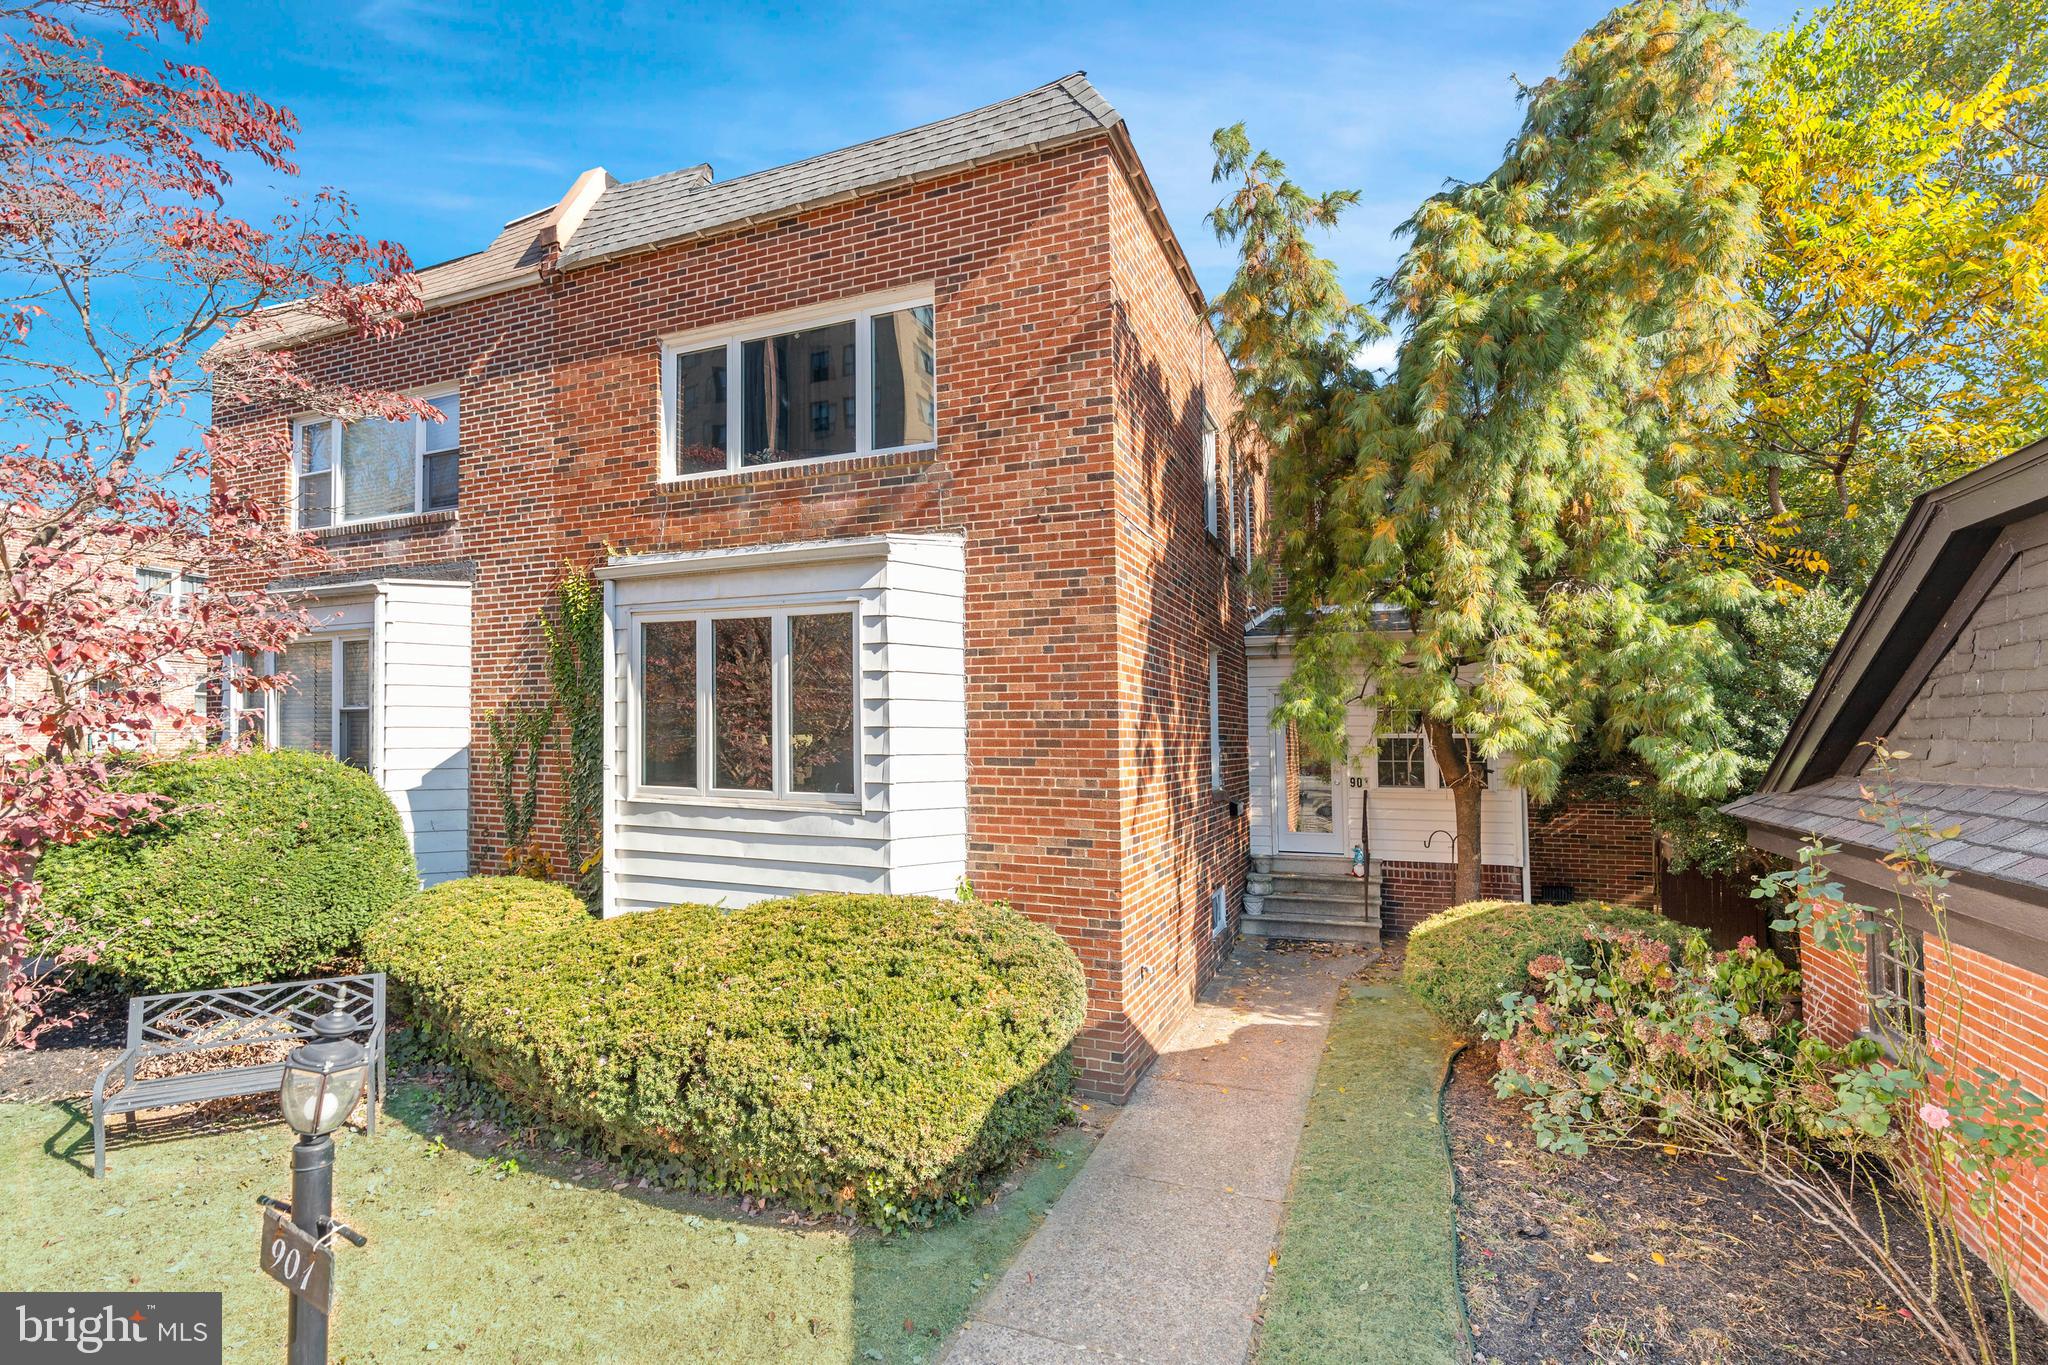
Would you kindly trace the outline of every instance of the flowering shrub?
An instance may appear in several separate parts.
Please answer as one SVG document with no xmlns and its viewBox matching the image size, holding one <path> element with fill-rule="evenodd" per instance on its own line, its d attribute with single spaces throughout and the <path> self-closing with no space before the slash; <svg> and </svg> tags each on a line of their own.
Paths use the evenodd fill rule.
<svg viewBox="0 0 2048 1365">
<path fill-rule="evenodd" d="M 1866 994 L 1861 1010 L 1879 1032 L 1836 1047 L 1806 1029 L 1797 1015 L 1799 974 L 1747 939 L 1733 952 L 1711 953 L 1696 941 L 1681 952 L 1632 931 L 1588 929 L 1591 954 L 1583 966 L 1554 953 L 1531 962 L 1532 991 L 1507 997 L 1484 1021 L 1498 1051 L 1497 1091 L 1526 1100 L 1539 1147 L 1577 1155 L 1602 1146 L 1650 1143 L 1738 1162 L 1814 1224 L 1842 1240 L 1952 1361 L 2019 1361 L 2011 1267 L 1999 1201 L 2017 1170 L 2048 1166 L 2044 1103 L 2013 1078 L 1986 1067 L 1957 1065 L 1974 1003 L 1951 965 L 1945 875 L 1927 851 L 1954 831 L 1933 829 L 1907 814 L 1884 780 L 1894 753 L 1879 743 L 1863 816 L 1886 829 L 1894 850 L 1881 859 L 1896 877 L 1899 904 L 1890 915 L 1850 901 L 1824 867 L 1834 849 L 1810 841 L 1795 868 L 1761 879 L 1754 895 L 1782 900 L 1786 914 L 1773 927 L 1804 932 L 1820 949 L 1857 955 L 1876 939 L 1923 981 L 1926 1005 Z M 2003 1332 L 1974 1284 L 1965 1254 L 1966 1229 L 1982 1248 L 2002 1294 Z M 1900 1260 L 1895 1236 L 1914 1229 L 1925 1264 Z M 1924 961 L 1904 928 L 1908 912 L 1927 929 Z"/>
<path fill-rule="evenodd" d="M 1584 968 L 1553 954 L 1530 965 L 1540 990 L 1514 998 L 1489 1020 L 1488 1036 L 1498 1044 L 1497 1091 L 1527 1098 L 1539 1147 L 1575 1154 L 1653 1134 L 1658 1142 L 1693 1138 L 1701 1124 L 1858 1152 L 1880 1147 L 1894 1137 L 1890 1111 L 1912 1082 L 1868 1040 L 1837 1049 L 1805 1033 L 1798 1017 L 1798 974 L 1748 938 L 1733 952 L 1712 953 L 1697 939 L 1683 954 L 1633 931 L 1588 930 L 1593 962 Z"/>
</svg>

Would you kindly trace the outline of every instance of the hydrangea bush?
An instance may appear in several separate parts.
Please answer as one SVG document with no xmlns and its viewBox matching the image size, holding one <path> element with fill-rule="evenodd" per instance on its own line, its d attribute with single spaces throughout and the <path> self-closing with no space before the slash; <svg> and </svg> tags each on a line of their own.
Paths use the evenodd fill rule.
<svg viewBox="0 0 2048 1365">
<path fill-rule="evenodd" d="M 1864 814 L 1888 833 L 1899 904 L 1889 914 L 1851 901 L 1825 868 L 1836 849 L 1811 841 L 1795 867 L 1761 879 L 1755 894 L 1783 902 L 1776 930 L 1801 932 L 1819 949 L 1861 956 L 1875 939 L 1922 976 L 1925 1007 L 1865 996 L 1861 1015 L 1885 1026 L 1837 1046 L 1809 1030 L 1799 1018 L 1799 973 L 1749 939 L 1732 952 L 1714 953 L 1696 940 L 1681 951 L 1630 929 L 1589 927 L 1584 961 L 1551 952 L 1530 962 L 1533 990 L 1508 995 L 1483 1021 L 1498 1053 L 1497 1091 L 1525 1100 L 1539 1147 L 1575 1155 L 1618 1145 L 1651 1144 L 1733 1160 L 1853 1251 L 1950 1360 L 2019 1361 L 2008 1222 L 2000 1207 L 2017 1172 L 2048 1166 L 2044 1103 L 2014 1077 L 1964 1061 L 1978 1003 L 1952 967 L 1945 875 L 1927 851 L 1954 831 L 1932 829 L 1903 810 L 1886 779 L 1894 753 L 1878 743 Z M 2002 1323 L 1975 1286 L 1966 1247 L 1981 1251 L 2000 1287 Z M 1926 926 L 1922 956 L 1903 926 L 1910 920 Z M 1914 1254 L 1902 1260 L 1897 1236 L 1914 1231 Z"/>
</svg>

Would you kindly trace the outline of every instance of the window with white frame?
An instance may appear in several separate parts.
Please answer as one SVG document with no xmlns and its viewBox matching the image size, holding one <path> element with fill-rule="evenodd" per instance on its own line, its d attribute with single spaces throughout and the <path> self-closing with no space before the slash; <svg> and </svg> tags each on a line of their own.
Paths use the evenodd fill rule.
<svg viewBox="0 0 2048 1365">
<path fill-rule="evenodd" d="M 1888 1048 L 1895 1050 L 1912 1039 L 1924 1037 L 1924 998 L 1921 967 L 1924 945 L 1920 933 L 1903 923 L 1895 911 L 1877 915 L 1878 928 L 1865 940 L 1865 971 L 1872 1006 L 1869 1030 Z"/>
<path fill-rule="evenodd" d="M 1203 468 L 1205 527 L 1211 535 L 1217 534 L 1219 527 L 1218 478 L 1218 429 L 1205 407 L 1201 440 L 1201 456 Z"/>
<path fill-rule="evenodd" d="M 370 769 L 372 715 L 369 636 L 360 634 L 300 637 L 274 658 L 274 670 L 292 675 L 292 683 L 269 694 L 275 721 L 265 727 L 277 746 L 331 755 L 365 771 Z"/>
<path fill-rule="evenodd" d="M 204 591 L 206 582 L 204 576 L 183 571 L 149 566 L 136 568 L 136 587 L 154 603 L 169 606 L 175 611 L 183 611 Z"/>
<path fill-rule="evenodd" d="M 423 400 L 441 414 L 441 420 L 367 418 L 350 424 L 326 417 L 302 419 L 294 424 L 295 524 L 299 529 L 318 529 L 456 507 L 459 494 L 460 404 L 457 392 L 423 395 Z"/>
<path fill-rule="evenodd" d="M 699 476 L 779 463 L 930 447 L 936 443 L 936 371 L 934 310 L 929 300 L 894 300 L 835 311 L 807 312 L 794 321 L 765 320 L 755 325 L 676 338 L 663 346 L 663 478 Z"/>
<path fill-rule="evenodd" d="M 1221 458 L 1222 485 L 1220 497 L 1220 517 L 1223 523 L 1222 532 L 1226 550 L 1233 557 L 1237 552 L 1237 540 L 1235 484 L 1235 474 L 1230 442 L 1225 438 Z"/>
<path fill-rule="evenodd" d="M 1208 656 L 1208 736 L 1210 781 L 1212 789 L 1221 792 L 1225 787 L 1225 783 L 1221 729 L 1220 678 L 1220 653 L 1212 648 Z"/>
<path fill-rule="evenodd" d="M 800 608 L 658 616 L 639 621 L 636 648 L 639 759 L 637 782 L 642 789 L 846 802 L 857 800 L 859 729 L 855 613 L 849 608 Z"/>
<path fill-rule="evenodd" d="M 1376 737 L 1376 785 L 1382 788 L 1423 788 L 1426 782 L 1426 747 L 1417 719 L 1412 712 L 1385 719 Z"/>
</svg>

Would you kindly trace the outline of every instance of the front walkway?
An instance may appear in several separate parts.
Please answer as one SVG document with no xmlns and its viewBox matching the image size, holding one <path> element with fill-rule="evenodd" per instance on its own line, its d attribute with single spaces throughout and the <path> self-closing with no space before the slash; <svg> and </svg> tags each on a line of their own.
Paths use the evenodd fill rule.
<svg viewBox="0 0 2048 1365">
<path fill-rule="evenodd" d="M 1085 1166 L 970 1320 L 946 1358 L 953 1365 L 1071 1360 L 1080 1357 L 1145 1361 L 1244 1362 L 1251 1351 L 1256 1315 L 1281 1223 L 1297 1146 L 1338 988 L 1360 957 L 1240 947 L 1185 1019 Z"/>
</svg>

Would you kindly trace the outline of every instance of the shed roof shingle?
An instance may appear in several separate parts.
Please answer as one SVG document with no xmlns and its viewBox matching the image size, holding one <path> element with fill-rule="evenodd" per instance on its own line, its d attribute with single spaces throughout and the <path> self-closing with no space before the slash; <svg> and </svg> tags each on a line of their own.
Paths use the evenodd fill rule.
<svg viewBox="0 0 2048 1365">
<path fill-rule="evenodd" d="M 723 182 L 709 181 L 686 170 L 612 187 L 599 200 L 564 250 L 560 264 L 565 269 L 872 189 L 899 181 L 1112 129 L 1122 119 L 1079 71 L 1025 94 L 929 124 Z"/>
<path fill-rule="evenodd" d="M 1942 868 L 2048 890 L 2048 794 L 2017 789 L 1907 780 L 1894 786 L 1903 814 L 1941 832 L 1955 827 L 1956 833 L 1931 845 L 1929 855 Z M 1870 813 L 1874 803 L 1861 796 L 1866 779 L 1853 776 L 1834 778 L 1791 791 L 1755 793 L 1726 805 L 1724 811 L 1742 822 L 1800 836 L 1814 835 L 1829 841 L 1882 853 L 1891 851 L 1893 838 Z"/>
</svg>

